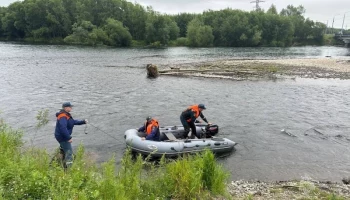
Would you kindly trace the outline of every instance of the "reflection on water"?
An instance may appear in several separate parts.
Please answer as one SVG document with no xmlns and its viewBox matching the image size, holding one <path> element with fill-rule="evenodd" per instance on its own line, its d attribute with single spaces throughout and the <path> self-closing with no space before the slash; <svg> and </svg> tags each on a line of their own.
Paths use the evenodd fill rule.
<svg viewBox="0 0 350 200">
<path fill-rule="evenodd" d="M 82 142 L 85 146 L 87 151 L 92 152 L 97 161 L 107 161 L 114 152 L 119 159 L 125 148 L 123 136 L 125 130 L 141 126 L 146 116 L 151 115 L 159 119 L 161 125 L 180 125 L 179 116 L 182 110 L 192 103 L 204 103 L 208 109 L 203 113 L 210 121 L 220 126 L 220 135 L 239 143 L 235 152 L 231 155 L 220 160 L 230 171 L 233 179 L 285 180 L 306 177 L 322 180 L 333 180 L 337 181 L 346 176 L 350 176 L 349 168 L 350 154 L 344 153 L 349 151 L 350 138 L 348 121 L 350 96 L 348 97 L 350 81 L 311 79 L 300 79 L 284 81 L 244 81 L 240 82 L 194 78 L 162 77 L 151 80 L 145 77 L 145 64 L 150 63 L 162 65 L 219 59 L 238 58 L 314 57 L 323 57 L 328 54 L 334 57 L 348 55 L 348 49 L 331 47 L 269 48 L 206 48 L 200 49 L 180 48 L 158 49 L 129 49 L 95 48 L 41 45 L 37 46 L 0 43 L 0 106 L 1 114 L 12 126 L 24 129 L 26 144 L 53 150 L 57 145 L 53 135 L 55 123 L 55 114 L 63 101 L 71 101 L 76 105 L 73 109 L 73 117 L 80 119 L 87 118 L 92 125 L 99 127 L 88 126 L 88 134 L 84 134 L 84 126 L 77 126 L 74 131 L 73 144 L 75 148 Z M 50 124 L 38 130 L 35 129 L 37 110 L 50 109 Z M 296 137 L 281 133 L 282 128 Z M 110 134 L 119 140 L 114 139 L 102 132 Z"/>
</svg>

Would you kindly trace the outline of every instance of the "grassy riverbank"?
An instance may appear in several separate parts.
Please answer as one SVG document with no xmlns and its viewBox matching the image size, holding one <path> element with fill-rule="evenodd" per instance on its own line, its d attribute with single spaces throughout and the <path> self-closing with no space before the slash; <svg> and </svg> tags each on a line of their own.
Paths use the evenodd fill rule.
<svg viewBox="0 0 350 200">
<path fill-rule="evenodd" d="M 250 80 L 273 79 L 292 79 L 300 77 L 303 78 L 329 78 L 350 79 L 350 60 L 331 58 L 313 58 L 311 59 L 285 59 L 263 60 L 227 60 L 210 62 L 183 64 L 173 66 L 166 66 L 161 68 L 160 74 L 166 75 L 177 76 L 203 77 L 210 78 L 217 78 L 237 80 Z M 168 70 L 166 69 L 170 67 L 174 69 Z"/>
<path fill-rule="evenodd" d="M 148 199 L 152 200 L 157 199 L 209 199 L 215 197 L 229 198 L 226 186 L 229 175 L 221 166 L 216 163 L 214 156 L 211 152 L 207 151 L 200 155 L 188 156 L 178 160 L 168 160 L 162 159 L 158 164 L 147 162 L 139 156 L 134 159 L 129 151 L 126 151 L 120 166 L 116 166 L 114 157 L 110 161 L 99 166 L 89 160 L 89 155 L 85 153 L 84 149 L 81 145 L 77 151 L 73 167 L 65 171 L 59 164 L 54 162 L 50 164 L 51 157 L 45 150 L 32 148 L 24 148 L 22 141 L 22 133 L 9 127 L 1 120 L 0 127 L 0 199 L 120 199 Z"/>
<path fill-rule="evenodd" d="M 12 129 L 0 119 L 0 199 L 132 199 L 241 199 L 327 199 L 331 200 L 342 199 L 350 199 L 349 186 L 342 184 L 321 183 L 301 181 L 272 183 L 236 181 L 228 183 L 229 173 L 220 165 L 216 161 L 213 154 L 207 151 L 200 155 L 187 156 L 177 160 L 168 160 L 162 159 L 158 164 L 147 162 L 140 157 L 133 159 L 129 151 L 126 152 L 118 168 L 114 158 L 100 166 L 90 161 L 89 156 L 81 145 L 77 151 L 74 164 L 72 168 L 65 172 L 58 163 L 50 163 L 51 157 L 45 150 L 32 148 L 24 148 L 22 140 L 22 132 Z"/>
</svg>

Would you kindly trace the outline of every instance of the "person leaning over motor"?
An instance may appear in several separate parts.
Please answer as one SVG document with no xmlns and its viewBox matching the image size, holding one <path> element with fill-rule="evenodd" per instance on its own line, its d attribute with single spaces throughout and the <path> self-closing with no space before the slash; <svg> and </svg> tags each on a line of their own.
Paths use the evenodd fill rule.
<svg viewBox="0 0 350 200">
<path fill-rule="evenodd" d="M 184 138 L 188 138 L 188 134 L 191 128 L 192 133 L 191 138 L 193 139 L 195 135 L 197 138 L 201 138 L 201 134 L 197 134 L 196 129 L 195 122 L 197 121 L 201 122 L 199 120 L 195 120 L 200 116 L 206 123 L 210 124 L 205 117 L 202 112 L 202 111 L 206 109 L 205 105 L 203 104 L 197 104 L 189 107 L 181 113 L 180 118 L 180 120 L 185 130 Z"/>
<path fill-rule="evenodd" d="M 65 153 L 65 161 L 66 167 L 70 167 L 72 165 L 73 161 L 73 152 L 71 142 L 72 144 L 72 139 L 71 135 L 73 130 L 74 125 L 80 125 L 88 123 L 87 119 L 83 120 L 74 120 L 71 115 L 70 113 L 72 109 L 73 105 L 69 102 L 66 102 L 62 104 L 62 109 L 58 112 L 56 114 L 57 119 L 56 124 L 55 133 L 55 137 L 58 142 Z"/>
<path fill-rule="evenodd" d="M 149 117 L 147 117 L 145 122 L 143 126 L 138 129 L 138 132 L 143 132 L 147 134 L 147 135 L 148 136 L 140 138 L 143 140 L 148 140 L 159 141 L 160 139 L 160 135 L 159 124 L 157 120 L 153 118 Z"/>
</svg>

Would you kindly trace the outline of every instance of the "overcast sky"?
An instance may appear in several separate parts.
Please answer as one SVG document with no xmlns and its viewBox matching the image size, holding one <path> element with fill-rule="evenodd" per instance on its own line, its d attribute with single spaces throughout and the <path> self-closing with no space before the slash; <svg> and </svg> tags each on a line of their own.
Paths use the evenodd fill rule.
<svg viewBox="0 0 350 200">
<path fill-rule="evenodd" d="M 306 10 L 305 16 L 315 21 L 319 21 L 326 24 L 331 27 L 334 19 L 334 27 L 341 27 L 345 13 L 346 13 L 344 27 L 350 28 L 350 0 L 293 0 L 289 1 L 285 0 L 263 0 L 265 1 L 260 3 L 260 7 L 266 10 L 273 4 L 276 6 L 278 11 L 290 4 L 295 5 L 293 6 L 303 5 Z M 144 6 L 152 6 L 154 10 L 158 11 L 162 13 L 175 14 L 183 12 L 197 13 L 201 13 L 204 11 L 209 9 L 214 10 L 220 10 L 229 7 L 233 9 L 239 9 L 247 11 L 250 11 L 254 9 L 255 3 L 249 3 L 256 0 L 135 0 L 128 0 L 131 2 L 136 2 Z M 11 3 L 15 2 L 17 0 L 0 0 L 0 6 L 7 6 Z"/>
</svg>

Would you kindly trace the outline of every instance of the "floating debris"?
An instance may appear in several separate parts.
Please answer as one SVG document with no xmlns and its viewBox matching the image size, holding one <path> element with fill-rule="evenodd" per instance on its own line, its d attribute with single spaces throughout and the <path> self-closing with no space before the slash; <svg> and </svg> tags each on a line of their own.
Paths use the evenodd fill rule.
<svg viewBox="0 0 350 200">
<path fill-rule="evenodd" d="M 325 135 L 323 133 L 314 128 L 312 129 L 317 133 L 321 135 Z"/>
<path fill-rule="evenodd" d="M 157 78 L 159 76 L 158 67 L 155 65 L 151 64 L 147 64 L 146 68 L 147 70 L 147 76 L 150 78 Z"/>
<path fill-rule="evenodd" d="M 287 132 L 284 128 L 283 130 L 282 128 L 281 133 L 288 135 L 292 137 L 298 137 L 293 134 L 289 132 Z"/>
</svg>

